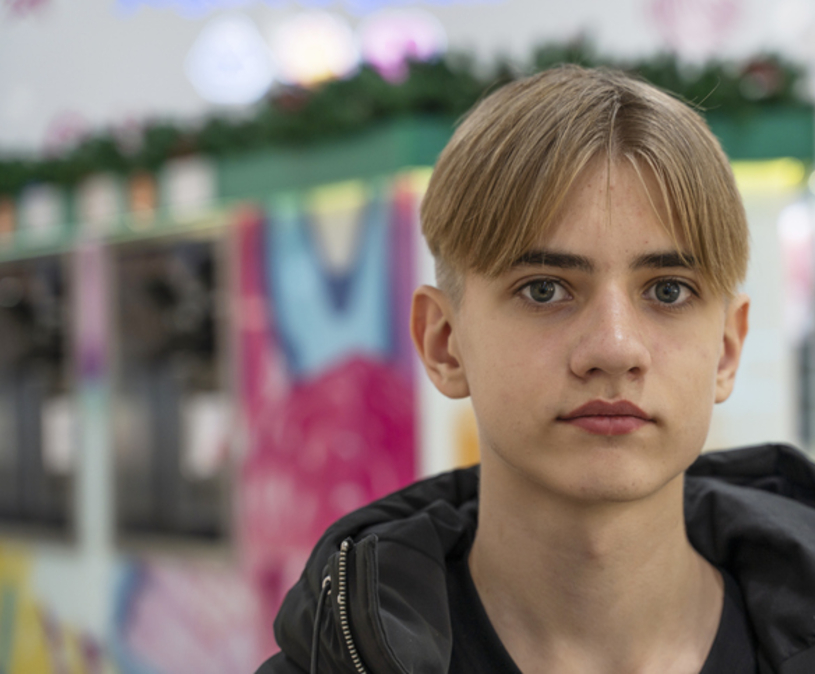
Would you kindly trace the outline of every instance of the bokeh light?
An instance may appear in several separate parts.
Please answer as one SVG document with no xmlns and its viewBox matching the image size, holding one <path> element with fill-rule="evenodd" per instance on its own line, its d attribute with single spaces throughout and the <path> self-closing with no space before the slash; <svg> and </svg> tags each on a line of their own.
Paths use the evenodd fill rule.
<svg viewBox="0 0 815 674">
<path fill-rule="evenodd" d="M 360 57 L 354 34 L 346 21 L 338 16 L 322 11 L 300 13 L 278 26 L 273 37 L 273 50 L 278 63 L 280 79 L 285 82 L 308 87 L 327 80 L 345 77 L 354 72 L 359 65 Z"/>
<path fill-rule="evenodd" d="M 223 105 L 247 105 L 255 102 L 267 92 L 273 80 L 273 71 L 269 49 L 253 21 L 245 15 L 237 14 L 217 17 L 206 25 L 191 48 L 186 61 L 186 74 L 198 93 L 207 101 Z"/>
<path fill-rule="evenodd" d="M 363 59 L 371 65 L 385 78 L 394 82 L 402 81 L 408 74 L 408 61 L 413 60 L 424 61 L 433 59 L 445 52 L 447 45 L 447 38 L 445 30 L 437 18 L 428 12 L 417 9 L 391 9 L 378 12 L 361 23 L 359 30 Z"/>
</svg>

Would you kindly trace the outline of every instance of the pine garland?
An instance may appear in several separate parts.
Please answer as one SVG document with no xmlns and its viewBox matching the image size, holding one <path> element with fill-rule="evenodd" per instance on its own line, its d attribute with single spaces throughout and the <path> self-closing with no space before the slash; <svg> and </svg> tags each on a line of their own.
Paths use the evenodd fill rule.
<svg viewBox="0 0 815 674">
<path fill-rule="evenodd" d="M 412 115 L 437 115 L 455 118 L 466 112 L 486 92 L 517 77 L 529 74 L 501 61 L 486 75 L 479 75 L 473 62 L 463 57 L 451 57 L 444 60 L 411 63 L 408 77 L 400 84 L 390 84 L 369 67 L 363 67 L 351 78 L 331 82 L 313 90 L 289 87 L 277 89 L 247 120 L 218 116 L 185 128 L 164 121 L 146 125 L 134 149 L 110 132 L 97 133 L 62 156 L 40 160 L 0 157 L 0 194 L 15 195 L 28 183 L 44 181 L 71 187 L 93 172 L 112 172 L 122 175 L 158 170 L 168 159 L 198 151 L 218 158 L 264 147 L 303 146 L 358 132 L 379 122 Z M 615 67 L 637 74 L 656 85 L 674 93 L 701 110 L 741 117 L 774 107 L 812 107 L 803 93 L 804 69 L 772 55 L 762 55 L 741 64 L 716 60 L 699 67 L 688 67 L 672 55 L 659 55 L 649 59 L 627 63 L 598 56 L 586 41 L 540 47 L 533 55 L 533 72 L 564 63 Z"/>
</svg>

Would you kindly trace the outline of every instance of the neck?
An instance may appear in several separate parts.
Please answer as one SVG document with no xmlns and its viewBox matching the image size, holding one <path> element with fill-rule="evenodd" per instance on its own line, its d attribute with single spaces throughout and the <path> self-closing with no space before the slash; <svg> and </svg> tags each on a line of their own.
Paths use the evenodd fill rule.
<svg viewBox="0 0 815 674">
<path fill-rule="evenodd" d="M 511 655 L 526 674 L 535 673 L 544 661 L 548 672 L 699 672 L 712 642 L 721 612 L 722 588 L 720 575 L 688 544 L 683 518 L 683 480 L 681 475 L 649 497 L 629 503 L 586 503 L 558 497 L 512 472 L 490 464 L 487 456 L 482 474 L 479 525 L 469 562 L 473 578 L 489 617 Z M 682 658 L 670 651 L 680 649 Z"/>
</svg>

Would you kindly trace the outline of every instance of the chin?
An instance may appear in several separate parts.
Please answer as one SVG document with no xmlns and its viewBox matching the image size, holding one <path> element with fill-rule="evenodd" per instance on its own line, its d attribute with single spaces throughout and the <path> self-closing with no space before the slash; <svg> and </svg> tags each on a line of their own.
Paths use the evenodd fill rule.
<svg viewBox="0 0 815 674">
<path fill-rule="evenodd" d="M 681 478 L 687 466 L 692 460 L 665 464 L 659 457 L 638 455 L 629 451 L 619 452 L 613 451 L 590 457 L 573 456 L 557 465 L 539 466 L 533 471 L 537 479 L 533 478 L 543 489 L 568 500 L 589 504 L 612 503 L 629 503 L 645 500 L 660 492 L 677 478 Z"/>
<path fill-rule="evenodd" d="M 568 495 L 574 500 L 589 504 L 614 503 L 632 503 L 645 500 L 660 491 L 667 483 L 651 484 L 644 481 L 618 481 L 606 480 L 601 484 L 582 484 L 568 490 Z"/>
<path fill-rule="evenodd" d="M 621 436 L 612 437 L 596 436 L 583 443 L 565 442 L 552 442 L 548 451 L 507 451 L 508 447 L 482 446 L 482 481 L 486 470 L 493 473 L 509 492 L 516 491 L 516 495 L 538 491 L 553 497 L 587 505 L 604 503 L 629 503 L 650 498 L 677 479 L 681 479 L 686 469 L 698 456 L 698 452 L 691 452 L 667 443 Z M 693 446 L 692 442 L 682 442 L 681 447 Z"/>
</svg>

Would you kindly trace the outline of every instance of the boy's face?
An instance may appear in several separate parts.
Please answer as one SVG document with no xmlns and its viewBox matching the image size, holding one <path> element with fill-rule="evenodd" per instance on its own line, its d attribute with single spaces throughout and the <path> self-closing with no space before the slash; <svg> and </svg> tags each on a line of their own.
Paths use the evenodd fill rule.
<svg viewBox="0 0 815 674">
<path fill-rule="evenodd" d="M 670 236 L 665 232 L 633 167 L 623 162 L 611 166 L 610 183 L 605 160 L 591 165 L 576 182 L 554 227 L 509 271 L 494 279 L 468 273 L 460 306 L 454 309 L 439 290 L 424 288 L 416 292 L 413 321 L 414 337 L 432 380 L 443 393 L 455 397 L 470 394 L 478 422 L 482 451 L 554 493 L 578 499 L 623 501 L 646 497 L 680 475 L 700 452 L 708 431 L 713 405 L 730 395 L 747 325 L 748 300 L 742 296 L 727 301 L 709 291 L 699 271 L 684 264 Z M 660 193 L 651 175 L 642 172 L 651 195 Z"/>
</svg>

